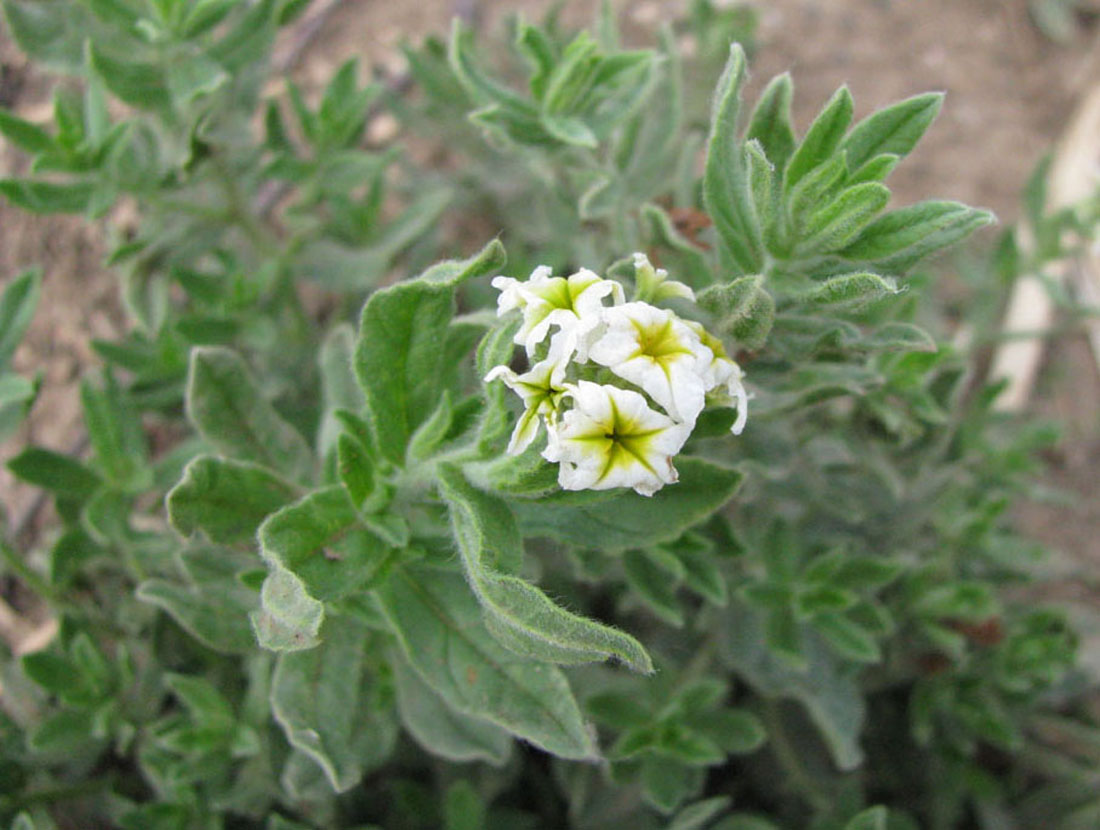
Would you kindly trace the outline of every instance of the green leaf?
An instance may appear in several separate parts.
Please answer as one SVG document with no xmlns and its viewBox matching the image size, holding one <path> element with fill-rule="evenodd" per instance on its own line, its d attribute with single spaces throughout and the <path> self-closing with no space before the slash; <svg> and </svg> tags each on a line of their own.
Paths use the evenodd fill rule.
<svg viewBox="0 0 1100 830">
<path fill-rule="evenodd" d="M 81 385 L 81 400 L 84 420 L 95 456 L 96 465 L 117 488 L 125 492 L 140 492 L 150 487 L 152 471 L 148 464 L 146 440 L 140 421 L 129 397 L 121 390 L 110 373 L 106 373 L 106 388 L 98 388 L 86 380 Z"/>
<path fill-rule="evenodd" d="M 375 680 L 367 671 L 367 648 L 371 635 L 368 629 L 348 617 L 331 617 L 325 622 L 322 644 L 314 649 L 281 655 L 272 677 L 271 696 L 272 715 L 282 728 L 290 745 L 308 755 L 323 771 L 329 783 L 336 792 L 344 792 L 355 786 L 365 774 L 383 764 L 392 750 L 396 736 L 395 724 L 388 711 L 381 710 L 374 701 L 379 695 L 371 693 Z"/>
<path fill-rule="evenodd" d="M 250 615 L 253 630 L 261 647 L 274 651 L 294 651 L 311 649 L 317 645 L 319 632 L 324 618 L 324 606 L 308 594 L 301 580 L 285 568 L 272 567 L 262 585 L 260 601 L 261 607 Z"/>
<path fill-rule="evenodd" d="M 443 830 L 483 830 L 487 825 L 487 807 L 472 784 L 466 780 L 459 780 L 450 785 L 447 790 L 443 806 L 444 820 Z"/>
<path fill-rule="evenodd" d="M 861 306 L 900 292 L 893 280 L 871 272 L 859 272 L 829 278 L 800 298 L 805 303 L 821 306 L 839 305 L 852 306 Z"/>
<path fill-rule="evenodd" d="M 78 69 L 82 61 L 83 44 L 88 32 L 84 28 L 88 21 L 80 8 L 67 0 L 56 0 L 52 2 L 40 0 L 3 0 L 4 17 L 11 35 L 21 50 L 31 57 L 53 68 L 70 72 Z"/>
<path fill-rule="evenodd" d="M 853 770 L 863 762 L 863 754 L 859 741 L 865 715 L 864 697 L 859 688 L 856 676 L 842 671 L 837 662 L 821 644 L 809 637 L 804 645 L 806 667 L 796 668 L 786 659 L 778 658 L 767 642 L 761 615 L 742 603 L 732 600 L 719 629 L 722 636 L 720 652 L 725 663 L 747 681 L 759 693 L 766 696 L 791 698 L 799 702 L 820 731 L 837 766 L 843 770 Z"/>
<path fill-rule="evenodd" d="M 522 658 L 497 643 L 483 625 L 480 607 L 460 576 L 432 570 L 396 569 L 376 593 L 407 660 L 420 677 L 456 711 L 489 721 L 559 757 L 582 760 L 594 760 L 598 752 L 565 678 L 557 668 Z"/>
<path fill-rule="evenodd" d="M 675 595 L 676 586 L 674 581 L 670 580 L 668 574 L 656 565 L 645 552 L 632 550 L 625 553 L 622 560 L 623 570 L 629 585 L 642 601 L 660 617 L 673 626 L 679 627 L 683 625 L 683 614 Z"/>
<path fill-rule="evenodd" d="M 419 278 L 373 293 L 363 310 L 355 358 L 355 371 L 372 414 L 380 451 L 392 463 L 402 466 L 410 438 L 418 425 L 434 410 L 443 384 L 444 351 L 440 347 L 454 312 L 454 290 L 463 281 L 499 269 L 504 263 L 503 247 L 495 239 L 475 257 L 462 262 L 454 261 L 435 266 Z"/>
<path fill-rule="evenodd" d="M 789 192 L 810 172 L 828 160 L 839 146 L 852 119 L 853 105 L 851 94 L 846 86 L 842 86 L 833 95 L 816 117 L 791 159 L 790 164 L 786 172 L 785 189 Z"/>
<path fill-rule="evenodd" d="M 814 617 L 812 624 L 834 651 L 839 655 L 852 661 L 871 664 L 882 662 L 883 656 L 877 641 L 865 628 L 840 613 L 829 612 L 818 614 Z"/>
<path fill-rule="evenodd" d="M 160 66 L 150 63 L 121 61 L 104 53 L 93 42 L 89 48 L 90 62 L 92 67 L 107 88 L 124 102 L 139 109 L 153 109 L 168 110 L 172 105 L 172 98 L 166 78 Z"/>
<path fill-rule="evenodd" d="M 649 656 L 636 640 L 625 633 L 569 612 L 554 603 L 536 587 L 508 573 L 517 571 L 522 559 L 522 540 L 513 515 L 505 501 L 471 487 L 458 468 L 442 465 L 439 469 L 440 491 L 449 508 L 456 539 L 469 582 L 484 611 L 486 625 L 506 646 L 525 656 L 549 662 L 571 664 L 616 658 L 638 672 L 651 673 L 653 669 Z"/>
<path fill-rule="evenodd" d="M 317 442 L 318 454 L 325 459 L 336 446 L 342 427 L 336 412 L 340 410 L 359 413 L 365 405 L 365 399 L 356 379 L 353 368 L 353 359 L 355 347 L 355 333 L 353 328 L 346 323 L 335 326 L 325 338 L 319 353 L 318 360 L 321 376 L 323 407 Z"/>
<path fill-rule="evenodd" d="M 182 628 L 199 642 L 219 653 L 232 654 L 247 654 L 255 651 L 256 643 L 247 618 L 258 602 L 256 593 L 241 584 L 238 578 L 241 566 L 230 550 L 210 545 L 193 545 L 180 551 L 177 557 L 188 577 L 186 581 L 173 581 L 163 578 L 149 579 L 139 584 L 136 593 L 138 599 L 162 609 Z"/>
<path fill-rule="evenodd" d="M 713 104 L 711 129 L 708 141 L 703 190 L 705 206 L 714 223 L 724 250 L 738 274 L 752 274 L 760 271 L 763 263 L 763 251 L 759 228 L 752 201 L 746 162 L 737 134 L 737 120 L 740 109 L 740 89 L 745 76 L 745 54 L 740 44 L 734 43 L 730 48 L 729 58 L 716 90 Z"/>
<path fill-rule="evenodd" d="M 801 238 L 795 241 L 794 256 L 807 256 L 835 250 L 842 247 L 858 235 L 871 219 L 883 209 L 890 199 L 890 191 L 879 182 L 867 182 L 847 188 L 834 200 L 809 216 L 806 220 Z"/>
<path fill-rule="evenodd" d="M 715 605 L 724 606 L 728 601 L 728 590 L 725 578 L 709 545 L 694 543 L 690 535 L 667 547 L 671 553 L 679 559 L 683 566 L 684 580 L 685 585 Z"/>
<path fill-rule="evenodd" d="M 943 93 L 925 93 L 901 101 L 874 113 L 856 125 L 845 139 L 841 146 L 849 171 L 856 171 L 866 162 L 876 156 L 887 153 L 903 157 L 910 152 L 938 114 L 943 98 Z"/>
<path fill-rule="evenodd" d="M 251 461 L 283 474 L 296 483 L 307 481 L 311 476 L 314 465 L 312 453 L 300 433 L 282 419 L 265 397 L 242 359 L 233 352 L 219 347 L 201 347 L 192 351 L 186 398 L 188 416 L 206 440 L 225 455 L 244 461 Z"/>
<path fill-rule="evenodd" d="M 647 725 L 652 719 L 652 713 L 631 694 L 614 692 L 605 692 L 593 695 L 585 700 L 585 709 L 597 722 L 621 731 Z"/>
<path fill-rule="evenodd" d="M 354 507 L 363 509 L 371 495 L 377 492 L 376 487 L 373 462 L 369 452 L 363 447 L 362 443 L 344 432 L 337 440 L 337 473 Z"/>
<path fill-rule="evenodd" d="M 495 766 L 502 766 L 510 756 L 512 739 L 508 732 L 488 720 L 461 713 L 454 709 L 408 666 L 400 656 L 391 661 L 396 685 L 398 710 L 403 725 L 422 748 L 431 753 L 452 762 L 484 761 Z"/>
<path fill-rule="evenodd" d="M 876 327 L 863 341 L 867 348 L 878 351 L 912 351 L 932 353 L 937 351 L 938 347 L 933 337 L 927 332 L 917 326 L 901 322 L 889 322 Z"/>
<path fill-rule="evenodd" d="M 228 544 L 250 541 L 265 518 L 297 498 L 296 488 L 265 468 L 250 463 L 204 455 L 193 459 L 184 470 L 183 479 L 167 494 L 166 501 L 170 523 L 184 536 L 202 530 L 211 541 Z"/>
<path fill-rule="evenodd" d="M 667 813 L 677 808 L 683 801 L 696 795 L 704 784 L 704 768 L 687 766 L 672 760 L 650 757 L 643 762 L 641 778 L 643 789 L 643 797 L 660 811 Z"/>
<path fill-rule="evenodd" d="M 761 94 L 753 111 L 745 137 L 746 142 L 756 140 L 764 152 L 765 157 L 781 175 L 795 147 L 795 137 L 791 122 L 791 101 L 793 93 L 793 85 L 789 73 L 784 73 L 772 79 Z"/>
<path fill-rule="evenodd" d="M 196 54 L 169 64 L 166 71 L 165 83 L 171 100 L 177 109 L 182 109 L 199 97 L 211 94 L 230 81 L 230 77 L 219 64 L 200 54 Z"/>
<path fill-rule="evenodd" d="M 886 213 L 864 228 L 855 239 L 837 254 L 849 260 L 874 262 L 876 269 L 889 272 L 902 273 L 908 270 L 922 258 L 945 248 L 964 238 L 976 229 L 995 221 L 992 213 L 974 209 L 960 203 L 943 201 L 926 201 Z"/>
<path fill-rule="evenodd" d="M 731 498 L 743 478 L 741 473 L 697 458 L 679 457 L 676 462 L 680 477 L 678 483 L 668 486 L 648 499 L 631 492 L 609 494 L 592 504 L 576 503 L 589 494 L 558 493 L 535 502 L 515 501 L 512 505 L 525 535 L 544 535 L 582 547 L 590 546 L 597 539 L 602 550 L 613 551 L 661 544 L 678 538 L 687 529 L 708 517 Z"/>
<path fill-rule="evenodd" d="M 165 674 L 165 682 L 175 696 L 185 705 L 194 721 L 199 725 L 225 732 L 231 732 L 236 725 L 237 718 L 232 706 L 213 684 L 203 677 L 177 674 Z"/>
<path fill-rule="evenodd" d="M 283 508 L 266 519 L 258 530 L 263 557 L 299 577 L 310 596 L 323 601 L 338 599 L 378 578 L 390 563 L 393 551 L 385 542 L 363 525 L 344 488 L 338 484 L 310 493 L 299 501 Z"/>
<path fill-rule="evenodd" d="M 721 334 L 733 337 L 746 348 L 757 349 L 765 343 L 773 325 L 775 310 L 775 301 L 764 287 L 764 277 L 757 275 L 751 275 L 738 278 L 730 282 L 710 286 L 697 295 L 697 304 L 713 317 L 712 329 Z"/>
<path fill-rule="evenodd" d="M 718 711 L 701 714 L 691 721 L 697 728 L 703 730 L 727 752 L 733 754 L 749 754 L 760 748 L 767 739 L 767 733 L 760 719 L 750 712 L 742 709 L 723 709 Z"/>
<path fill-rule="evenodd" d="M 62 183 L 25 179 L 9 179 L 0 179 L 0 193 L 15 205 L 25 210 L 35 213 L 82 213 L 87 211 L 97 185 L 90 182 L 80 182 Z"/>
<path fill-rule="evenodd" d="M 17 478 L 49 491 L 58 496 L 80 500 L 88 498 L 100 487 L 101 481 L 98 475 L 74 458 L 42 448 L 32 446 L 26 448 L 6 464 Z"/>
<path fill-rule="evenodd" d="M 407 456 L 412 461 L 421 461 L 428 458 L 446 438 L 453 423 L 454 413 L 449 392 L 444 390 L 434 411 L 416 430 L 411 436 Z"/>
<path fill-rule="evenodd" d="M 54 140 L 47 132 L 40 127 L 19 117 L 7 109 L 0 107 L 0 134 L 4 135 L 13 145 L 31 154 L 48 153 L 55 148 Z"/>
<path fill-rule="evenodd" d="M 7 285 L 0 296 L 0 370 L 6 368 L 29 326 L 39 299 L 41 284 L 41 272 L 37 269 L 31 269 L 20 274 Z"/>
</svg>

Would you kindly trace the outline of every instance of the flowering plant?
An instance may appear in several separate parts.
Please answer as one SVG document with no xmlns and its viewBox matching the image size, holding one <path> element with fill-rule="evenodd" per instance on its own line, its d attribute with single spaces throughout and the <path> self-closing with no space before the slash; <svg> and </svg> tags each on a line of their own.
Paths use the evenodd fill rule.
<svg viewBox="0 0 1100 830">
<path fill-rule="evenodd" d="M 584 269 L 566 278 L 550 276 L 550 269 L 541 265 L 526 282 L 499 276 L 492 283 L 499 289 L 498 314 L 521 308 L 524 319 L 514 338 L 534 364 L 524 374 L 517 374 L 504 364 L 492 368 L 485 382 L 499 378 L 522 398 L 525 410 L 518 420 L 507 449 L 512 456 L 522 453 L 537 435 L 540 422 L 545 424 L 548 439 L 543 458 L 561 464 L 557 483 L 565 490 L 629 488 L 646 497 L 678 479 L 672 460 L 686 442 L 709 397 L 711 403 L 734 403 L 739 414 L 730 431 L 739 435 L 746 421 L 748 400 L 739 366 L 728 357 L 721 342 L 700 325 L 643 300 L 677 297 L 694 302 L 694 292 L 683 283 L 668 280 L 666 270 L 654 268 L 644 253 L 635 253 L 635 299 L 625 304 L 623 286 Z M 612 383 L 595 382 L 607 369 Z M 605 308 L 603 298 L 611 298 L 613 305 Z"/>
<path fill-rule="evenodd" d="M 80 390 L 91 451 L 80 456 L 29 445 L 7 462 L 11 473 L 52 497 L 57 521 L 23 552 L 4 538 L 4 562 L 57 618 L 56 636 L 42 649 L 4 655 L 0 816 L 21 830 L 71 823 L 125 828 L 671 828 L 954 828 L 968 816 L 1049 818 L 1060 773 L 1023 767 L 1059 750 L 1050 702 L 1072 699 L 1075 636 L 1061 613 L 1020 599 L 1031 561 L 1005 510 L 1026 487 L 1039 435 L 1006 430 L 965 354 L 936 340 L 936 309 L 922 302 L 914 266 L 993 219 L 987 212 L 940 200 L 890 209 L 886 179 L 934 120 L 941 96 L 916 95 L 854 123 L 851 95 L 839 89 L 801 137 L 790 124 L 791 78 L 773 78 L 749 111 L 742 104 L 747 12 L 695 1 L 691 21 L 663 31 L 656 49 L 624 50 L 608 3 L 593 34 L 516 21 L 508 38 L 528 69 L 523 91 L 493 72 L 466 27 L 407 52 L 416 95 L 397 101 L 343 66 L 312 108 L 291 84 L 292 130 L 258 82 L 275 29 L 302 11 L 300 0 L 1 0 L 11 32 L 30 54 L 79 77 L 60 93 L 53 132 L 3 111 L 0 131 L 36 157 L 31 176 L 0 182 L 0 193 L 23 208 L 101 214 L 123 193 L 137 200 L 145 220 L 114 249 L 136 327 L 119 341 L 96 344 L 109 369 Z M 369 113 L 385 105 L 451 163 L 429 170 L 359 146 Z M 0 364 L 31 314 L 37 281 L 28 274 L 0 297 Z M 501 239 L 400 280 L 445 252 L 468 252 L 469 227 L 436 221 L 448 203 Z M 716 53 L 725 63 L 708 117 L 685 80 L 707 72 Z M 18 419 L 34 399 L 33 383 L 6 371 L 4 403 Z M 304 279 L 327 289 L 308 314 Z M 681 37 L 695 38 L 698 61 L 680 55 Z"/>
</svg>

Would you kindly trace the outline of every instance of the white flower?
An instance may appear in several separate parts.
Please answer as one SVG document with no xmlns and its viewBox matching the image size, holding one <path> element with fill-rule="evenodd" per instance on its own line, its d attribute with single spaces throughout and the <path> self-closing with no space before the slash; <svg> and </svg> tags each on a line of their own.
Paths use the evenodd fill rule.
<svg viewBox="0 0 1100 830">
<path fill-rule="evenodd" d="M 672 461 L 690 434 L 691 428 L 650 408 L 642 395 L 636 392 L 582 380 L 568 387 L 567 394 L 574 404 L 549 431 L 551 437 L 542 457 L 560 464 L 558 483 L 564 490 L 631 488 L 642 495 L 650 496 L 666 484 L 676 483 L 678 476 Z"/>
<path fill-rule="evenodd" d="M 607 367 L 618 376 L 640 387 L 675 420 L 684 422 L 692 427 L 705 405 L 706 381 L 703 373 L 713 363 L 714 355 L 694 330 L 672 312 L 639 301 L 603 310 L 603 318 L 606 328 L 589 350 L 591 360 Z"/>
<path fill-rule="evenodd" d="M 668 279 L 668 272 L 664 269 L 654 269 L 647 256 L 641 252 L 636 252 L 633 256 L 635 271 L 635 300 L 653 303 L 676 297 L 694 301 L 695 297 L 693 290 L 687 285 L 681 282 Z"/>
<path fill-rule="evenodd" d="M 557 407 L 565 390 L 564 379 L 564 367 L 552 358 L 538 363 L 524 374 L 518 375 L 506 365 L 495 366 L 483 379 L 487 383 L 499 378 L 523 400 L 525 408 L 514 429 L 507 450 L 508 454 L 517 455 L 523 452 L 537 436 L 540 422 L 539 415 L 544 417 L 550 429 L 556 417 Z"/>
<path fill-rule="evenodd" d="M 748 412 L 748 395 L 743 384 L 744 374 L 739 365 L 729 357 L 720 339 L 714 336 L 696 321 L 684 321 L 699 335 L 701 342 L 714 354 L 710 364 L 703 369 L 703 377 L 708 397 L 717 403 L 734 404 L 737 410 L 737 417 L 730 431 L 736 435 L 740 435 L 746 424 Z M 713 391 L 722 387 L 726 388 L 717 393 Z"/>
<path fill-rule="evenodd" d="M 552 272 L 548 266 L 539 266 L 525 282 L 502 276 L 494 277 L 492 285 L 502 292 L 498 300 L 498 315 L 502 315 L 513 309 L 520 309 L 523 314 L 523 324 L 517 333 L 514 342 L 525 346 L 529 358 L 534 358 L 536 346 L 544 340 L 553 324 L 560 328 L 559 342 L 553 350 L 560 361 L 567 361 L 576 350 L 583 362 L 586 343 L 585 338 L 598 323 L 604 298 L 610 295 L 614 302 L 622 303 L 624 299 L 621 285 L 615 281 L 602 279 L 592 271 L 583 269 L 567 278 L 551 276 Z"/>
</svg>

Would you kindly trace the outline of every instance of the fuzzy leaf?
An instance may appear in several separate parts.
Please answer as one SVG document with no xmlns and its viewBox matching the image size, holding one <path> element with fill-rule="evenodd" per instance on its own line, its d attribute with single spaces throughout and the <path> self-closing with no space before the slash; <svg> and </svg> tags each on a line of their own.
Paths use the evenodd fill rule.
<svg viewBox="0 0 1100 830">
<path fill-rule="evenodd" d="M 255 651 L 255 640 L 247 617 L 259 602 L 256 593 L 242 585 L 238 578 L 240 565 L 226 549 L 208 545 L 193 545 L 177 553 L 177 558 L 188 577 L 186 582 L 157 578 L 146 580 L 138 586 L 136 593 L 138 599 L 162 609 L 196 640 L 217 652 L 228 654 L 247 654 Z"/>
<path fill-rule="evenodd" d="M 758 141 L 768 161 L 781 173 L 784 169 L 795 147 L 795 137 L 791 122 L 791 101 L 793 93 L 793 85 L 789 73 L 784 73 L 772 79 L 761 94 L 751 117 L 745 136 L 746 141 Z"/>
<path fill-rule="evenodd" d="M 308 594 L 301 580 L 285 568 L 275 567 L 268 574 L 262 585 L 260 599 L 260 609 L 250 615 L 252 626 L 261 647 L 274 651 L 294 651 L 310 649 L 317 645 L 319 632 L 324 618 L 324 606 Z"/>
<path fill-rule="evenodd" d="M 577 504 L 573 493 L 556 494 L 536 502 L 514 502 L 513 506 L 525 535 L 545 535 L 582 547 L 589 546 L 596 539 L 605 552 L 654 545 L 673 540 L 696 523 L 703 520 L 732 497 L 743 477 L 741 473 L 697 458 L 682 457 L 675 460 L 681 479 L 647 499 L 631 492 L 614 494 L 591 504 Z"/>
<path fill-rule="evenodd" d="M 879 182 L 868 182 L 847 188 L 837 198 L 808 217 L 801 238 L 796 241 L 794 252 L 796 256 L 804 256 L 836 250 L 855 238 L 874 216 L 884 208 L 890 197 L 890 191 Z"/>
<path fill-rule="evenodd" d="M 443 384 L 444 350 L 440 347 L 454 312 L 454 290 L 463 281 L 499 269 L 504 263 L 503 247 L 495 240 L 470 260 L 442 263 L 415 280 L 398 284 L 373 294 L 363 309 L 355 358 L 355 371 L 371 412 L 380 450 L 387 459 L 398 466 L 403 464 L 408 443 L 417 426 L 434 411 Z"/>
<path fill-rule="evenodd" d="M 764 286 L 764 277 L 756 275 L 738 277 L 731 282 L 710 286 L 696 296 L 699 306 L 713 316 L 713 329 L 722 334 L 733 337 L 746 348 L 754 349 L 761 347 L 765 342 L 774 322 L 775 302 Z"/>
<path fill-rule="evenodd" d="M 563 674 L 555 667 L 525 659 L 498 644 L 481 623 L 482 610 L 460 576 L 436 570 L 398 568 L 377 591 L 381 605 L 407 660 L 420 677 L 457 712 L 487 720 L 552 754 L 569 759 L 595 759 L 597 750 Z"/>
<path fill-rule="evenodd" d="M 365 773 L 381 765 L 390 756 L 396 735 L 395 723 L 389 713 L 372 704 L 372 678 L 366 670 L 366 650 L 370 635 L 368 630 L 349 617 L 330 617 L 324 626 L 322 644 L 314 649 L 281 655 L 271 681 L 272 714 L 283 730 L 290 744 L 310 757 L 323 771 L 331 787 L 337 792 L 344 792 L 356 785 Z"/>
<path fill-rule="evenodd" d="M 801 181 L 805 175 L 827 161 L 837 149 L 851 121 L 853 113 L 853 104 L 851 94 L 846 86 L 842 86 L 834 94 L 818 114 L 792 157 L 786 173 L 785 186 L 789 190 Z"/>
<path fill-rule="evenodd" d="M 745 75 L 745 55 L 740 44 L 734 43 L 730 48 L 729 58 L 716 90 L 713 104 L 711 130 L 708 140 L 703 189 L 705 206 L 713 221 L 724 250 L 738 274 L 750 274 L 761 271 L 763 252 L 760 232 L 751 197 L 747 165 L 737 133 L 737 121 L 740 108 L 740 91 Z"/>
<path fill-rule="evenodd" d="M 314 465 L 312 453 L 302 436 L 278 414 L 267 400 L 242 359 L 232 351 L 217 347 L 201 347 L 192 352 L 186 399 L 188 415 L 205 439 L 225 455 L 244 461 L 251 461 L 281 473 L 296 482 L 308 481 Z"/>
<path fill-rule="evenodd" d="M 401 657 L 391 660 L 397 692 L 397 706 L 403 725 L 417 742 L 428 752 L 452 762 L 484 761 L 495 766 L 502 766 L 510 755 L 512 739 L 508 732 L 490 721 L 460 713 L 447 704 L 417 673 L 407 666 Z"/>
<path fill-rule="evenodd" d="M 359 516 L 342 485 L 334 485 L 316 491 L 270 515 L 259 528 L 258 534 L 263 555 L 268 561 L 288 570 L 301 580 L 307 592 L 316 599 L 330 601 L 346 595 L 379 577 L 390 562 L 392 550 L 384 541 L 360 523 Z"/>
<path fill-rule="evenodd" d="M 267 469 L 251 463 L 204 455 L 196 458 L 188 464 L 180 481 L 167 495 L 166 502 L 170 521 L 178 532 L 187 536 L 201 529 L 211 541 L 228 544 L 250 541 L 265 518 L 295 499 L 298 490 Z"/>
<path fill-rule="evenodd" d="M 910 152 L 938 114 L 943 98 L 943 93 L 925 93 L 901 101 L 874 113 L 856 125 L 845 139 L 841 147 L 849 170 L 856 171 L 866 162 L 877 155 L 888 153 L 903 157 Z"/>
<path fill-rule="evenodd" d="M 877 270 L 898 273 L 906 272 L 923 257 L 943 249 L 966 237 L 975 230 L 994 221 L 993 215 L 985 211 L 977 210 L 956 202 L 926 201 L 886 213 L 864 228 L 857 238 L 837 253 L 848 260 L 874 262 Z"/>
<path fill-rule="evenodd" d="M 463 564 L 471 586 L 485 613 L 486 625 L 494 635 L 503 635 L 504 644 L 522 655 L 543 661 L 570 664 L 615 658 L 641 673 L 652 673 L 652 664 L 643 647 L 631 636 L 612 628 L 569 612 L 554 603 L 536 587 L 514 576 L 497 570 L 502 564 L 513 572 L 518 569 L 522 553 L 522 540 L 513 515 L 505 502 L 471 486 L 456 467 L 440 466 L 441 493 L 448 504 Z"/>
</svg>

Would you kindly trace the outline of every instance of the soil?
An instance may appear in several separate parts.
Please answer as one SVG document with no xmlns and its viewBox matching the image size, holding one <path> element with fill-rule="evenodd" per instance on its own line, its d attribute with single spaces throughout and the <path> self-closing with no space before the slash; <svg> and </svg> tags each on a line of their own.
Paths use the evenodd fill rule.
<svg viewBox="0 0 1100 830">
<path fill-rule="evenodd" d="M 796 83 L 795 122 L 802 130 L 838 84 L 850 85 L 858 116 L 905 96 L 933 89 L 948 92 L 942 115 L 920 146 L 890 180 L 899 204 L 934 195 L 992 208 L 1006 224 L 1018 218 L 1021 188 L 1041 156 L 1052 148 L 1084 90 L 1100 81 L 1099 42 L 1088 13 L 1071 41 L 1057 44 L 1043 37 L 1030 21 L 1026 0 L 769 0 L 755 4 L 762 10 L 749 98 L 775 73 L 790 70 Z M 100 229 L 78 218 L 33 218 L 0 204 L 0 280 L 36 263 L 45 273 L 42 302 L 28 337 L 15 356 L 18 370 L 44 372 L 43 392 L 25 432 L 0 449 L 0 458 L 27 441 L 71 451 L 80 437 L 77 383 L 97 363 L 88 342 L 111 336 L 126 326 L 114 277 L 101 267 Z M 1100 504 L 1093 493 L 1100 456 L 1100 387 L 1096 365 L 1081 341 L 1070 335 L 1055 342 L 1035 402 L 1035 412 L 1059 417 L 1068 425 L 1062 442 L 1051 459 L 1050 482 L 1079 496 L 1075 507 L 1032 506 L 1020 513 L 1024 525 L 1042 540 L 1081 560 L 1100 564 Z M 549 7 L 547 0 L 506 3 L 498 0 L 419 0 L 415 4 L 378 0 L 339 0 L 292 68 L 308 88 L 320 85 L 338 63 L 353 55 L 391 75 L 401 72 L 399 41 L 447 31 L 452 13 L 478 19 L 483 28 L 496 25 L 505 13 L 519 11 L 535 19 Z M 28 117 L 47 121 L 51 81 L 41 76 L 0 32 L 0 102 Z M 616 2 L 633 43 L 651 43 L 654 23 L 684 14 L 689 3 L 665 1 Z M 32 497 L 0 470 L 1 500 L 11 516 L 26 510 Z M 567 21 L 593 19 L 598 3 L 575 0 L 566 6 Z M 6 175 L 21 173 L 26 161 L 12 148 L 1 149 L 0 166 Z"/>
</svg>

